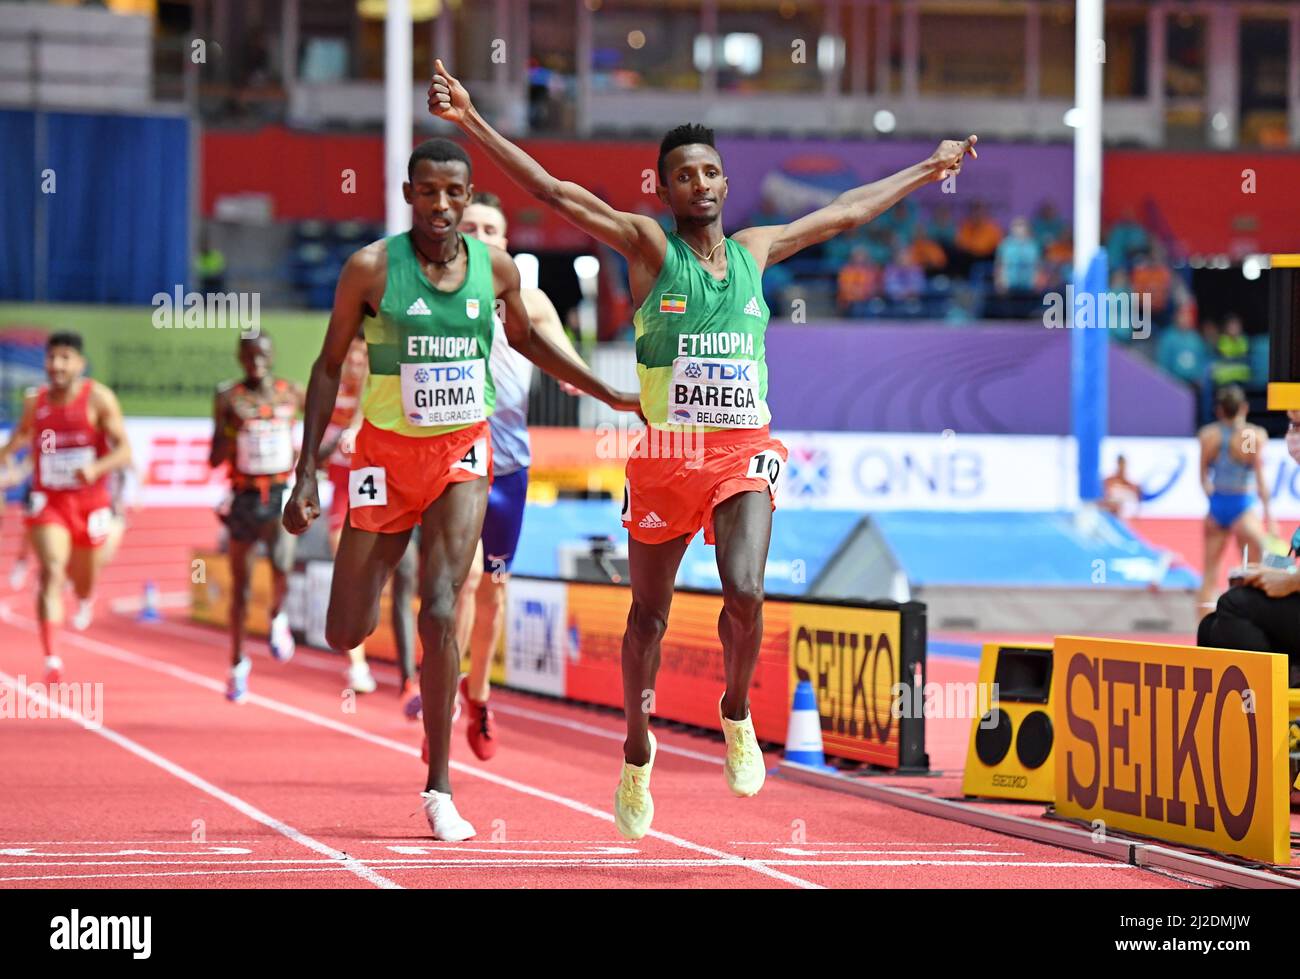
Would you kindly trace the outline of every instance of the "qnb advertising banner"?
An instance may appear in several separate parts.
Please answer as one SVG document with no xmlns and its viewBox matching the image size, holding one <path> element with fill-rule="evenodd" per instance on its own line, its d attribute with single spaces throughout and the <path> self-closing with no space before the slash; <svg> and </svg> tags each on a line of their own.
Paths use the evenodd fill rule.
<svg viewBox="0 0 1300 979">
<path fill-rule="evenodd" d="M 1128 476 L 1142 489 L 1143 498 L 1137 514 L 1143 517 L 1198 518 L 1206 515 L 1208 504 L 1200 481 L 1200 444 L 1195 438 L 1138 438 L 1114 437 L 1103 441 L 1102 460 L 1104 473 L 1113 473 L 1118 455 L 1125 456 Z M 1272 499 L 1272 514 L 1279 519 L 1300 519 L 1300 468 L 1290 457 L 1282 440 L 1274 438 L 1264 443 L 1262 449 L 1265 483 Z"/>
<path fill-rule="evenodd" d="M 780 432 L 776 435 L 789 447 L 789 457 L 780 490 L 782 506 L 791 508 L 887 510 L 1009 510 L 1052 511 L 1071 508 L 1078 502 L 1074 440 L 1052 436 L 1009 436 L 963 435 L 959 433 L 882 434 Z"/>
<path fill-rule="evenodd" d="M 1057 713 L 1055 791 L 1058 813 L 1091 822 L 1094 830 L 1116 829 L 1279 864 L 1290 863 L 1289 791 L 1287 745 L 1286 658 L 1281 655 L 1057 636 L 1053 654 L 1053 699 Z"/>
</svg>

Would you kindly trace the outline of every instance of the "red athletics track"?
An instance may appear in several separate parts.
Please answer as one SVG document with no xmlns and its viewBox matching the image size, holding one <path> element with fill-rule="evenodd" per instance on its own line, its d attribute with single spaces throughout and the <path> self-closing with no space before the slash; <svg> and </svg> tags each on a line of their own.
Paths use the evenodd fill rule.
<svg viewBox="0 0 1300 979">
<path fill-rule="evenodd" d="M 103 683 L 103 700 L 82 706 L 88 716 L 102 706 L 102 728 L 92 730 L 72 719 L 5 718 L 0 753 L 7 788 L 0 801 L 0 887 L 1092 887 L 1165 888 L 1189 886 L 1168 876 L 774 778 L 750 801 L 730 797 L 721 777 L 719 741 L 662 728 L 654 784 L 657 813 L 652 836 L 632 844 L 616 835 L 610 812 L 622 737 L 618 716 L 504 691 L 494 694 L 503 748 L 489 764 L 473 759 L 458 725 L 453 752 L 457 802 L 481 834 L 470 844 L 440 844 L 430 840 L 417 795 L 423 781 L 418 729 L 399 715 L 392 671 L 377 666 L 382 689 L 345 712 L 339 656 L 304 649 L 284 667 L 271 662 L 261 642 L 253 642 L 252 697 L 241 707 L 223 700 L 226 637 L 173 616 L 151 626 L 105 608 L 131 584 L 122 579 L 105 589 L 96 623 L 84 635 L 65 633 L 65 682 Z M 19 674 L 38 680 L 40 664 L 28 594 L 11 594 L 0 607 L 0 683 L 11 700 Z M 121 566 L 145 569 L 128 536 Z"/>
</svg>

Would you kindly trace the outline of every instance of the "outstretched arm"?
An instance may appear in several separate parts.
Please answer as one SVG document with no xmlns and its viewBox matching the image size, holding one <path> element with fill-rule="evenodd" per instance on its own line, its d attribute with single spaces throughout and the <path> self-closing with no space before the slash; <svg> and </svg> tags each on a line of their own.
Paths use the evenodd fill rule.
<svg viewBox="0 0 1300 979">
<path fill-rule="evenodd" d="M 525 152 L 493 129 L 472 105 L 468 92 L 437 60 L 428 93 L 428 110 L 436 117 L 456 124 L 469 136 L 476 140 L 509 177 L 540 201 L 556 210 L 567 220 L 591 236 L 613 248 L 630 261 L 640 259 L 657 268 L 666 250 L 667 239 L 658 223 L 649 217 L 616 210 L 607 203 L 576 183 L 558 180 Z"/>
<path fill-rule="evenodd" d="M 742 230 L 734 236 L 735 240 L 746 247 L 756 259 L 760 270 L 784 260 L 803 249 L 867 223 L 919 188 L 959 172 L 965 155 L 978 158 L 974 148 L 978 138 L 973 135 L 962 141 L 945 140 L 928 159 L 882 179 L 847 191 L 827 205 L 785 225 L 761 226 Z"/>
</svg>

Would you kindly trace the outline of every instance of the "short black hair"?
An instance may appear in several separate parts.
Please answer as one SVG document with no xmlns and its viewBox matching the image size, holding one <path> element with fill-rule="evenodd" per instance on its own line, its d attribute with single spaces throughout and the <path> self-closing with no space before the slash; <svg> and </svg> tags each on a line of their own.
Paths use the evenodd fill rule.
<svg viewBox="0 0 1300 979">
<path fill-rule="evenodd" d="M 428 160 L 435 163 L 458 161 L 464 163 L 468 175 L 472 176 L 471 162 L 467 153 L 460 145 L 450 139 L 435 137 L 420 143 L 413 151 L 408 161 L 408 180 L 413 179 L 414 168 L 420 160 Z"/>
<path fill-rule="evenodd" d="M 504 214 L 500 197 L 494 193 L 487 191 L 475 191 L 471 199 L 471 204 L 478 204 L 495 208 Z"/>
<path fill-rule="evenodd" d="M 666 156 L 673 150 L 683 145 L 702 144 L 716 149 L 713 130 L 700 124 L 687 123 L 676 127 L 665 134 L 660 144 L 657 167 L 658 176 L 661 183 L 667 182 L 664 167 Z"/>
<path fill-rule="evenodd" d="M 82 353 L 84 348 L 82 335 L 73 331 L 57 331 L 49 336 L 46 346 L 47 351 L 59 346 L 74 348 L 78 353 Z"/>
</svg>

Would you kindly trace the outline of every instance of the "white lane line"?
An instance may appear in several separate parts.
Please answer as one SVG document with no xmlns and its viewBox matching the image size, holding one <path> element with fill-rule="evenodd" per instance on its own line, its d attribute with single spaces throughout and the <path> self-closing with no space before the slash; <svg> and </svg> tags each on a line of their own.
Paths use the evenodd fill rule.
<svg viewBox="0 0 1300 979">
<path fill-rule="evenodd" d="M 79 713 L 47 698 L 44 693 L 20 683 L 8 674 L 0 672 L 0 680 L 16 692 L 21 689 L 32 702 L 43 702 L 51 716 L 61 716 L 73 721 L 92 733 L 100 736 L 229 806 L 247 817 L 267 826 L 296 843 L 339 862 L 338 866 L 380 888 L 393 889 L 401 887 L 371 870 L 359 861 L 318 841 L 158 754 L 129 738 L 103 725 L 93 724 Z"/>
<path fill-rule="evenodd" d="M 909 841 L 850 841 L 840 842 L 808 841 L 798 844 L 788 840 L 777 841 L 728 841 L 728 845 L 741 846 L 767 846 L 771 847 L 795 845 L 818 846 L 865 846 L 882 847 L 923 845 L 937 847 L 990 847 L 1002 845 L 998 843 L 935 842 Z"/>
<path fill-rule="evenodd" d="M 605 868 L 628 869 L 725 869 L 739 866 L 733 861 L 718 859 L 684 859 L 618 860 L 614 861 L 576 860 L 513 861 L 509 860 L 429 861 L 385 865 L 383 869 L 390 874 L 405 871 L 451 870 L 481 868 L 510 868 L 521 871 L 531 867 L 553 869 L 586 869 Z M 1094 863 L 1064 861 L 1052 862 L 989 862 L 976 864 L 960 862 L 926 861 L 846 861 L 832 862 L 788 860 L 770 862 L 767 866 L 837 868 L 888 867 L 969 866 L 984 869 L 1066 869 L 1143 870 L 1140 866 L 1112 862 Z M 117 873 L 23 875 L 0 877 L 0 882 L 110 878 L 153 878 L 199 876 L 225 876 L 263 874 L 331 873 L 337 868 L 322 866 L 225 869 L 209 869 L 190 871 L 144 871 Z"/>
<path fill-rule="evenodd" d="M 64 641 L 109 658 L 173 677 L 210 690 L 224 692 L 224 683 L 166 662 L 131 652 L 101 641 L 75 634 L 64 634 Z M 264 696 L 250 693 L 246 702 L 413 757 L 419 758 L 419 751 L 414 747 Z M 610 823 L 614 821 L 613 815 L 581 802 L 452 760 L 450 768 L 526 795 L 533 796 Z M 671 834 L 652 829 L 647 835 L 682 848 L 701 853 L 805 889 L 822 889 L 821 885 L 765 866 L 737 855 L 714 849 Z M 34 623 L 13 613 L 0 604 L 0 620 L 34 631 Z"/>
<path fill-rule="evenodd" d="M 37 846 L 55 845 L 60 846 L 105 845 L 207 845 L 214 846 L 227 845 L 250 844 L 265 841 L 241 840 L 206 840 L 197 842 L 189 840 L 149 840 L 127 841 L 8 841 L 0 840 L 0 847 Z"/>
<path fill-rule="evenodd" d="M 613 741 L 622 742 L 626 733 L 556 716 L 545 712 L 493 701 L 493 712 L 548 724 Z M 326 654 L 300 649 L 294 661 L 310 668 L 342 674 L 343 668 Z M 660 754 L 668 754 L 688 758 L 711 765 L 722 765 L 724 761 L 722 755 L 708 754 L 667 744 L 661 740 L 658 750 Z M 211 637 L 199 626 L 164 622 L 157 625 L 168 626 L 171 633 L 188 638 L 200 636 L 205 643 L 225 647 L 229 640 Z M 398 681 L 376 673 L 376 678 L 380 683 L 397 687 Z"/>
<path fill-rule="evenodd" d="M 0 877 L 0 883 L 33 881 L 104 879 L 199 877 L 299 873 L 332 873 L 337 868 L 327 867 L 302 867 L 304 868 L 237 870 L 224 871 L 216 870 L 208 870 L 181 872 L 151 872 L 79 874 L 62 874 Z"/>
</svg>

